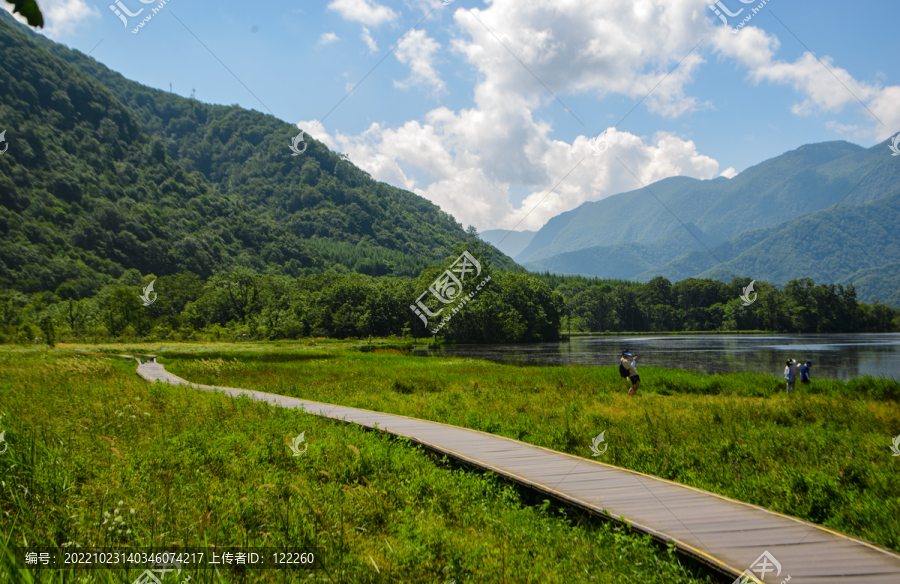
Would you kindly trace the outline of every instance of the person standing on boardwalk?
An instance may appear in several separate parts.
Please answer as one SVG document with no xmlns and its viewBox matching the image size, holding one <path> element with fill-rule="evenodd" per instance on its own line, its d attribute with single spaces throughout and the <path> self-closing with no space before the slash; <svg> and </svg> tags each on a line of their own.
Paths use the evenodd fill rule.
<svg viewBox="0 0 900 584">
<path fill-rule="evenodd" d="M 800 378 L 802 384 L 809 386 L 811 381 L 810 378 L 810 368 L 812 364 L 811 360 L 807 360 L 803 366 L 800 370 Z"/>
<path fill-rule="evenodd" d="M 787 394 L 790 395 L 791 391 L 795 389 L 796 376 L 796 372 L 794 366 L 793 367 L 794 362 L 789 358 L 786 362 L 786 366 L 784 372 L 784 377 L 786 384 Z"/>
<path fill-rule="evenodd" d="M 624 351 L 620 363 L 620 368 L 628 371 L 628 376 L 627 378 L 632 385 L 628 393 L 631 396 L 635 395 L 639 388 L 640 384 L 640 379 L 636 369 L 636 356 L 633 356 L 630 352 Z"/>
</svg>

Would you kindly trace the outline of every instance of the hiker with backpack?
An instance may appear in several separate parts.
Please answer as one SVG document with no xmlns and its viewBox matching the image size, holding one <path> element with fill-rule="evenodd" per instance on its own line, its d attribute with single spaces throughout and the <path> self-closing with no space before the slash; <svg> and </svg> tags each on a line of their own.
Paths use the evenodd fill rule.
<svg viewBox="0 0 900 584">
<path fill-rule="evenodd" d="M 628 379 L 631 386 L 628 393 L 631 396 L 635 395 L 639 388 L 640 384 L 640 379 L 636 369 L 636 356 L 633 356 L 629 351 L 623 351 L 619 367 L 620 376 Z"/>
</svg>

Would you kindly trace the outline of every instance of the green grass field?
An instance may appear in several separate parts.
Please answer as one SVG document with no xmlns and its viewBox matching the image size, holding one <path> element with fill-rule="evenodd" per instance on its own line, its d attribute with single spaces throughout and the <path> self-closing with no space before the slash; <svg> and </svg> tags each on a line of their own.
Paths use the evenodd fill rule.
<svg viewBox="0 0 900 584">
<path fill-rule="evenodd" d="M 696 583 L 709 581 L 709 574 L 686 568 L 684 558 L 620 527 L 558 510 L 487 475 L 456 467 L 403 440 L 300 412 L 182 387 L 148 384 L 134 374 L 135 362 L 110 356 L 116 352 L 150 352 L 155 346 L 64 347 L 40 350 L 0 346 L 0 428 L 8 448 L 0 457 L 0 582 L 132 583 L 143 570 L 29 571 L 15 561 L 15 549 L 40 544 L 66 547 L 239 545 L 315 552 L 322 567 L 312 572 L 262 571 L 245 575 L 207 570 L 181 573 L 179 582 L 285 582 L 378 583 L 396 582 L 561 583 Z M 223 345 L 184 345 L 177 349 L 182 358 L 166 357 L 166 364 L 186 376 L 307 395 L 330 396 L 344 403 L 363 401 L 366 387 L 380 404 L 433 416 L 446 408 L 445 418 L 482 427 L 515 416 L 488 398 L 487 391 L 509 392 L 512 386 L 490 387 L 513 371 L 485 364 L 357 352 L 345 343 L 256 345 L 250 351 Z M 586 380 L 592 372 L 562 369 L 541 371 L 519 403 L 541 402 L 537 396 L 565 395 L 571 374 Z M 310 447 L 302 457 L 292 456 L 287 444 L 302 431 Z M 573 409 L 566 435 L 574 452 L 582 412 Z M 470 395 L 463 385 L 480 379 L 483 387 Z M 467 404 L 486 404 L 477 414 L 463 414 Z M 556 437 L 560 419 L 545 429 Z"/>
<path fill-rule="evenodd" d="M 421 418 L 486 431 L 589 458 L 591 439 L 604 430 L 609 450 L 598 460 L 707 490 L 830 527 L 900 551 L 900 457 L 891 456 L 891 439 L 900 433 L 900 384 L 894 380 L 867 378 L 844 381 L 814 380 L 811 387 L 788 398 L 778 377 L 753 374 L 700 375 L 685 371 L 641 367 L 642 387 L 637 399 L 629 398 L 615 367 L 513 367 L 472 359 L 409 356 L 401 351 L 388 349 L 360 352 L 345 344 L 316 345 L 287 344 L 172 348 L 160 360 L 169 370 L 191 381 L 252 389 Z"/>
</svg>

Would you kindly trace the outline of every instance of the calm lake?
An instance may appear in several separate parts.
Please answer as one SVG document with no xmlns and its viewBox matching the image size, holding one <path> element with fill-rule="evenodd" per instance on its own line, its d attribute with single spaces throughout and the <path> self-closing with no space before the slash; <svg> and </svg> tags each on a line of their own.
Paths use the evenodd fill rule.
<svg viewBox="0 0 900 584">
<path fill-rule="evenodd" d="M 638 368 L 645 366 L 688 369 L 711 373 L 744 372 L 764 373 L 781 376 L 787 359 L 792 358 L 800 361 L 811 360 L 813 377 L 848 380 L 863 375 L 882 376 L 900 379 L 900 334 L 884 334 L 810 335 L 735 335 L 587 336 L 572 337 L 571 342 L 555 343 L 495 345 L 446 345 L 434 352 L 420 347 L 415 353 L 423 356 L 436 354 L 484 359 L 512 365 L 555 365 L 576 364 L 592 366 L 616 366 L 621 350 L 629 350 L 638 357 Z"/>
</svg>

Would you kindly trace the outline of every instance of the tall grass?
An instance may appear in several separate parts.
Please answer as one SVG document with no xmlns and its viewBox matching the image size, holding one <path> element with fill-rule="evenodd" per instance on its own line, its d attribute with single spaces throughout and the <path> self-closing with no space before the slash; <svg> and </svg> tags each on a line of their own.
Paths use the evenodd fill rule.
<svg viewBox="0 0 900 584">
<path fill-rule="evenodd" d="M 15 560 L 15 549 L 39 545 L 75 547 L 240 545 L 315 552 L 323 567 L 311 572 L 261 571 L 244 575 L 206 570 L 189 572 L 192 582 L 319 582 L 342 583 L 433 582 L 578 582 L 629 583 L 708 582 L 680 564 L 678 556 L 614 525 L 586 523 L 543 504 L 531 505 L 514 489 L 490 476 L 457 469 L 402 440 L 301 412 L 187 388 L 148 384 L 134 375 L 134 362 L 96 354 L 76 356 L 68 350 L 0 350 L 0 431 L 4 431 L 9 450 L 0 457 L 0 582 L 133 582 L 141 570 L 29 571 Z M 290 374 L 293 362 L 283 360 L 277 346 L 228 358 L 208 355 L 181 363 L 198 376 L 221 377 L 260 367 Z M 292 355 L 308 355 L 305 367 L 323 368 L 359 353 L 293 347 Z M 303 456 L 292 456 L 287 444 L 303 431 L 309 448 Z M 156 347 L 128 347 L 146 353 Z M 119 354 L 127 349 L 120 346 L 107 348 Z"/>
<path fill-rule="evenodd" d="M 409 356 L 395 349 L 361 353 L 333 346 L 325 350 L 299 347 L 292 352 L 236 351 L 218 350 L 217 358 L 239 360 L 242 366 L 224 368 L 214 375 L 202 371 L 199 358 L 204 352 L 171 354 L 162 359 L 170 371 L 197 382 L 252 389 L 421 418 L 486 431 L 589 458 L 591 439 L 604 430 L 609 450 L 598 460 L 707 490 L 837 529 L 900 551 L 900 499 L 897 495 L 898 463 L 889 449 L 892 437 L 900 434 L 900 384 L 895 380 L 866 377 L 847 382 L 817 379 L 788 398 L 778 377 L 753 374 L 708 375 L 642 366 L 642 385 L 637 399 L 625 395 L 628 386 L 613 367 L 514 367 L 471 359 Z"/>
</svg>

